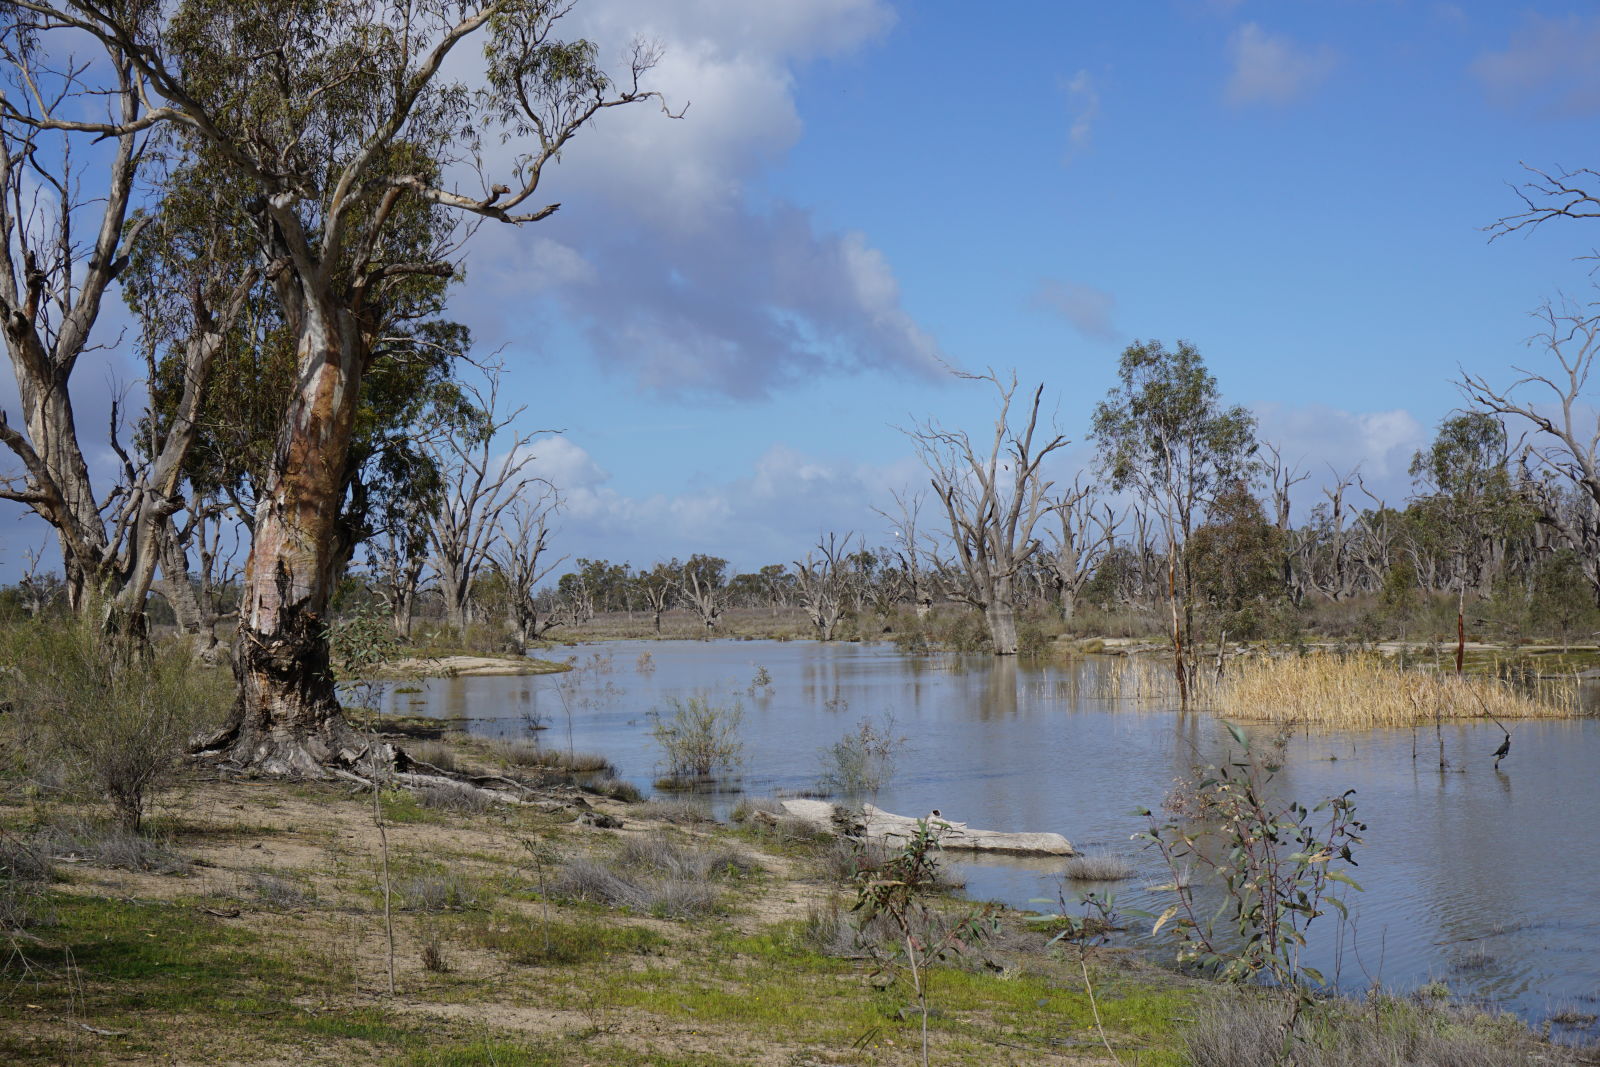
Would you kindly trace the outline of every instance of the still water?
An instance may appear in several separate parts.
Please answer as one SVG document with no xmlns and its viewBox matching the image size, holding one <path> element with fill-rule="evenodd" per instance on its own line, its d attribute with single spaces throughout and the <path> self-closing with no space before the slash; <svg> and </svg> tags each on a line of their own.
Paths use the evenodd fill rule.
<svg viewBox="0 0 1600 1067">
<path fill-rule="evenodd" d="M 908 738 L 878 804 L 914 816 L 938 807 L 945 817 L 995 831 L 1059 831 L 1081 852 L 1119 854 L 1136 865 L 1137 877 L 1114 885 L 1065 886 L 1070 907 L 1076 889 L 1114 892 L 1119 907 L 1160 910 L 1170 898 L 1144 888 L 1170 879 L 1158 858 L 1129 838 L 1147 825 L 1133 809 L 1155 809 L 1191 767 L 1223 760 L 1232 741 L 1218 719 L 1096 699 L 1095 675 L 1111 662 L 1094 656 L 1072 664 L 1036 666 L 984 656 L 908 655 L 887 645 L 741 641 L 645 642 L 581 646 L 573 673 L 532 677 L 437 679 L 420 683 L 421 692 L 386 692 L 383 703 L 392 712 L 465 719 L 470 733 L 521 738 L 537 723 L 543 745 L 602 752 L 647 793 L 659 767 L 648 714 L 671 698 L 700 694 L 744 707 L 744 792 L 760 795 L 815 787 L 822 750 L 866 718 L 894 717 L 895 732 Z M 1365 890 L 1348 896 L 1353 921 L 1341 928 L 1332 912 L 1314 925 L 1308 962 L 1352 992 L 1376 982 L 1399 991 L 1441 981 L 1461 999 L 1514 1011 L 1536 1025 L 1561 1008 L 1600 1010 L 1600 719 L 1512 723 L 1513 752 L 1495 773 L 1491 754 L 1502 738 L 1492 723 L 1448 723 L 1442 735 L 1450 770 L 1441 774 L 1433 729 L 1303 733 L 1291 740 L 1277 789 L 1306 803 L 1353 788 L 1358 817 L 1369 825 L 1352 874 Z M 961 863 L 969 896 L 1024 907 L 1062 891 L 1059 859 Z M 752 685 L 763 668 L 771 685 Z"/>
</svg>

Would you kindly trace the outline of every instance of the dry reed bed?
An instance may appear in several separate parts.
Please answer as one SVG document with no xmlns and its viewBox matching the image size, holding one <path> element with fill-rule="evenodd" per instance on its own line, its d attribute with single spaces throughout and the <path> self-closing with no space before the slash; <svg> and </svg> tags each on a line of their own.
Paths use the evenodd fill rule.
<svg viewBox="0 0 1600 1067">
<path fill-rule="evenodd" d="M 1527 684 L 1512 684 L 1491 676 L 1453 674 L 1402 668 L 1375 657 L 1315 653 L 1311 655 L 1236 661 L 1220 682 L 1210 688 L 1206 703 L 1220 713 L 1234 718 L 1335 727 L 1379 727 L 1408 726 L 1444 718 L 1562 718 L 1582 714 L 1575 678 L 1538 679 Z"/>
<path fill-rule="evenodd" d="M 1358 728 L 1406 726 L 1447 718 L 1565 718 L 1584 714 L 1575 677 L 1538 678 L 1514 684 L 1488 675 L 1467 675 L 1403 668 L 1379 656 L 1315 652 L 1308 655 L 1235 659 L 1227 665 L 1220 681 L 1209 664 L 1202 664 L 1193 692 L 1195 704 L 1231 718 L 1317 726 Z M 1173 705 L 1179 698 L 1170 660 L 1162 657 L 1124 657 L 1102 663 L 1090 687 L 1093 697 L 1137 704 Z"/>
</svg>

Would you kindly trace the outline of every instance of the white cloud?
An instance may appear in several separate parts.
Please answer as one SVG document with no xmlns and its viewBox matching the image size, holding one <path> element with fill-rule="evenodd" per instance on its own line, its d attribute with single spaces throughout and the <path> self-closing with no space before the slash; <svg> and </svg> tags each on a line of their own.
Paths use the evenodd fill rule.
<svg viewBox="0 0 1600 1067">
<path fill-rule="evenodd" d="M 1233 63 L 1233 70 L 1227 84 L 1225 94 L 1228 102 L 1239 105 L 1256 103 L 1285 104 L 1302 95 L 1326 78 L 1337 62 L 1331 49 L 1301 50 L 1287 36 L 1270 34 L 1253 21 L 1242 26 L 1231 37 L 1229 47 Z"/>
<path fill-rule="evenodd" d="M 648 79 L 674 109 L 690 105 L 680 121 L 649 105 L 607 111 L 577 136 L 545 178 L 541 199 L 564 202 L 563 211 L 541 225 L 531 252 L 528 235 L 497 226 L 480 230 L 467 267 L 476 284 L 457 299 L 462 308 L 500 322 L 504 337 L 529 337 L 510 319 L 527 309 L 526 295 L 542 292 L 583 335 L 595 356 L 649 390 L 763 396 L 791 381 L 873 367 L 915 376 L 939 373 L 939 344 L 905 311 L 890 259 L 860 231 L 821 227 L 805 207 L 779 201 L 759 204 L 751 193 L 762 173 L 794 147 L 804 131 L 795 103 L 795 65 L 810 58 L 845 54 L 877 38 L 893 24 L 895 14 L 883 0 L 698 0 L 669 4 L 631 0 L 595 0 L 576 9 L 565 32 L 596 39 L 605 55 L 619 54 L 634 34 L 657 41 L 663 58 Z"/>
<path fill-rule="evenodd" d="M 1116 300 L 1113 294 L 1082 283 L 1045 278 L 1040 284 L 1032 296 L 1032 304 L 1060 315 L 1087 337 L 1098 340 L 1113 340 L 1119 336 L 1113 321 Z"/>
<path fill-rule="evenodd" d="M 1272 404 L 1256 409 L 1260 439 L 1277 445 L 1286 464 L 1296 465 L 1312 474 L 1307 486 L 1328 484 L 1330 470 L 1341 475 L 1358 468 L 1368 489 L 1392 505 L 1402 503 L 1410 492 L 1409 464 L 1414 453 L 1428 444 L 1429 432 L 1407 409 L 1368 412 L 1353 412 L 1320 405 L 1295 406 Z M 1302 488 L 1308 497 L 1315 491 Z"/>
<path fill-rule="evenodd" d="M 524 470 L 530 475 L 544 479 L 564 493 L 598 488 L 610 480 L 611 474 L 598 464 L 587 451 L 562 434 L 538 438 L 527 447 L 534 454 Z"/>
<path fill-rule="evenodd" d="M 1070 121 L 1068 158 L 1089 149 L 1094 124 L 1100 116 L 1100 94 L 1091 75 L 1085 70 L 1079 70 L 1065 86 Z"/>
<path fill-rule="evenodd" d="M 891 503 L 891 492 L 922 481 L 923 471 L 913 458 L 877 465 L 807 454 L 780 442 L 771 446 L 745 470 L 724 482 L 702 486 L 676 494 L 628 495 L 609 486 L 602 470 L 577 443 L 565 442 L 563 456 L 552 460 L 551 473 L 559 464 L 587 474 L 588 482 L 560 484 L 565 501 L 552 540 L 558 554 L 611 559 L 646 566 L 658 559 L 701 552 L 729 558 L 740 570 L 800 558 L 822 532 L 853 532 L 872 544 L 884 540 L 889 523 L 873 510 Z"/>
<path fill-rule="evenodd" d="M 1505 105 L 1529 106 L 1545 112 L 1583 116 L 1600 111 L 1600 17 L 1575 14 L 1560 18 L 1529 14 L 1503 51 L 1482 54 L 1471 67 L 1493 98 Z"/>
</svg>

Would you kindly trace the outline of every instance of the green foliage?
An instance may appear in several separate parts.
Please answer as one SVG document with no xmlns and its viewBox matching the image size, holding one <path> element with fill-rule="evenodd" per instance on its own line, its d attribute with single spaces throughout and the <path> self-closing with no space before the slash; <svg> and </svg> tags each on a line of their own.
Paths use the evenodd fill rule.
<svg viewBox="0 0 1600 1067">
<path fill-rule="evenodd" d="M 1480 590 L 1488 585 L 1489 554 L 1482 551 L 1490 541 L 1524 536 L 1530 531 L 1536 514 L 1529 501 L 1514 483 L 1510 452 L 1504 426 L 1498 417 L 1478 412 L 1466 412 L 1443 420 L 1431 448 L 1415 454 L 1409 469 L 1418 491 L 1406 513 L 1406 525 L 1417 545 L 1453 573 L 1456 583 Z"/>
<path fill-rule="evenodd" d="M 1388 615 L 1397 620 L 1407 620 L 1416 611 L 1421 599 L 1415 566 L 1407 555 L 1401 554 L 1395 558 L 1385 572 L 1380 594 L 1380 602 Z"/>
<path fill-rule="evenodd" d="M 911 978 L 919 1009 L 923 1064 L 928 1064 L 928 1014 L 926 968 L 954 953 L 963 953 L 999 930 L 997 905 L 987 904 L 946 926 L 928 905 L 928 898 L 941 884 L 937 859 L 943 827 L 920 819 L 902 848 L 879 867 L 864 870 L 858 877 L 857 900 L 852 910 L 859 914 L 863 926 L 878 918 L 888 919 L 899 933 L 901 957 Z"/>
<path fill-rule="evenodd" d="M 388 619 L 378 611 L 362 611 L 333 625 L 329 630 L 330 658 L 338 679 L 347 682 L 369 678 L 380 666 L 396 657 L 400 647 L 400 641 Z"/>
<path fill-rule="evenodd" d="M 1185 551 L 1190 560 L 1196 592 L 1206 606 L 1214 628 L 1242 641 L 1261 636 L 1273 606 L 1287 595 L 1282 581 L 1285 547 L 1283 534 L 1268 521 L 1261 504 L 1243 481 L 1230 482 L 1209 506 L 1206 523 L 1195 531 Z"/>
<path fill-rule="evenodd" d="M 1160 341 L 1133 343 L 1121 354 L 1117 384 L 1094 412 L 1092 435 L 1098 449 L 1101 468 L 1114 490 L 1132 488 L 1147 496 L 1168 495 L 1187 518 L 1193 508 L 1229 481 L 1248 476 L 1254 470 L 1255 421 L 1243 407 L 1223 408 L 1215 379 L 1208 373 L 1198 349 L 1184 340 L 1169 352 Z"/>
<path fill-rule="evenodd" d="M 1359 891 L 1360 886 L 1337 865 L 1354 865 L 1351 848 L 1361 843 L 1366 826 L 1355 819 L 1354 790 L 1324 799 L 1313 808 L 1274 799 L 1268 786 L 1279 767 L 1277 751 L 1265 758 L 1253 753 L 1244 732 L 1229 722 L 1228 729 L 1242 749 L 1242 757 L 1204 771 L 1192 790 L 1192 820 L 1174 820 L 1137 835 L 1160 853 L 1174 879 L 1160 889 L 1176 894 L 1177 900 L 1153 920 L 1152 935 L 1167 929 L 1182 961 L 1193 961 L 1231 981 L 1266 978 L 1294 999 L 1295 1010 L 1283 1035 L 1287 1052 L 1298 1012 L 1313 1002 L 1309 987 L 1322 985 L 1325 977 L 1299 960 L 1307 928 L 1330 907 L 1344 915 L 1345 903 L 1331 892 L 1334 882 Z M 1224 890 L 1224 905 L 1214 917 L 1199 913 L 1185 870 L 1195 866 L 1216 875 Z M 1238 942 L 1229 942 L 1213 924 L 1226 917 Z"/>
<path fill-rule="evenodd" d="M 1540 559 L 1532 574 L 1531 624 L 1542 632 L 1558 637 L 1565 645 L 1574 633 L 1593 630 L 1591 623 L 1595 615 L 1593 587 L 1589 582 L 1576 552 L 1569 548 L 1562 548 Z"/>
<path fill-rule="evenodd" d="M 736 697 L 732 705 L 713 705 L 705 694 L 699 694 L 685 698 L 671 697 L 667 701 L 672 713 L 666 716 L 658 709 L 650 711 L 652 736 L 662 749 L 669 777 L 706 779 L 737 770 L 742 763 L 743 743 L 740 733 L 743 717 L 743 707 Z"/>
</svg>

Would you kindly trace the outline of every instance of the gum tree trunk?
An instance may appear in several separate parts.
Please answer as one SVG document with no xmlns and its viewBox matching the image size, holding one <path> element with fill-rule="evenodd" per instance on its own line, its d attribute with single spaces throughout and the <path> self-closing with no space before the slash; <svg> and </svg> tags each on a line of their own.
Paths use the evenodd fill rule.
<svg viewBox="0 0 1600 1067">
<path fill-rule="evenodd" d="M 1012 596 L 1012 578 L 1008 575 L 993 579 L 992 594 L 985 608 L 985 616 L 992 640 L 994 654 L 1002 656 L 1016 655 L 1019 647 Z"/>
<path fill-rule="evenodd" d="M 245 571 L 234 667 L 240 690 L 231 722 L 206 748 L 223 752 L 240 765 L 272 774 L 326 775 L 328 767 L 355 763 L 365 755 L 365 746 L 342 716 L 329 663 L 327 612 L 336 560 L 335 526 L 341 493 L 341 474 L 349 446 L 363 367 L 358 329 L 347 317 L 325 305 L 307 309 L 298 347 L 299 387 L 280 433 L 267 484 L 257 506 L 252 547 Z"/>
</svg>

